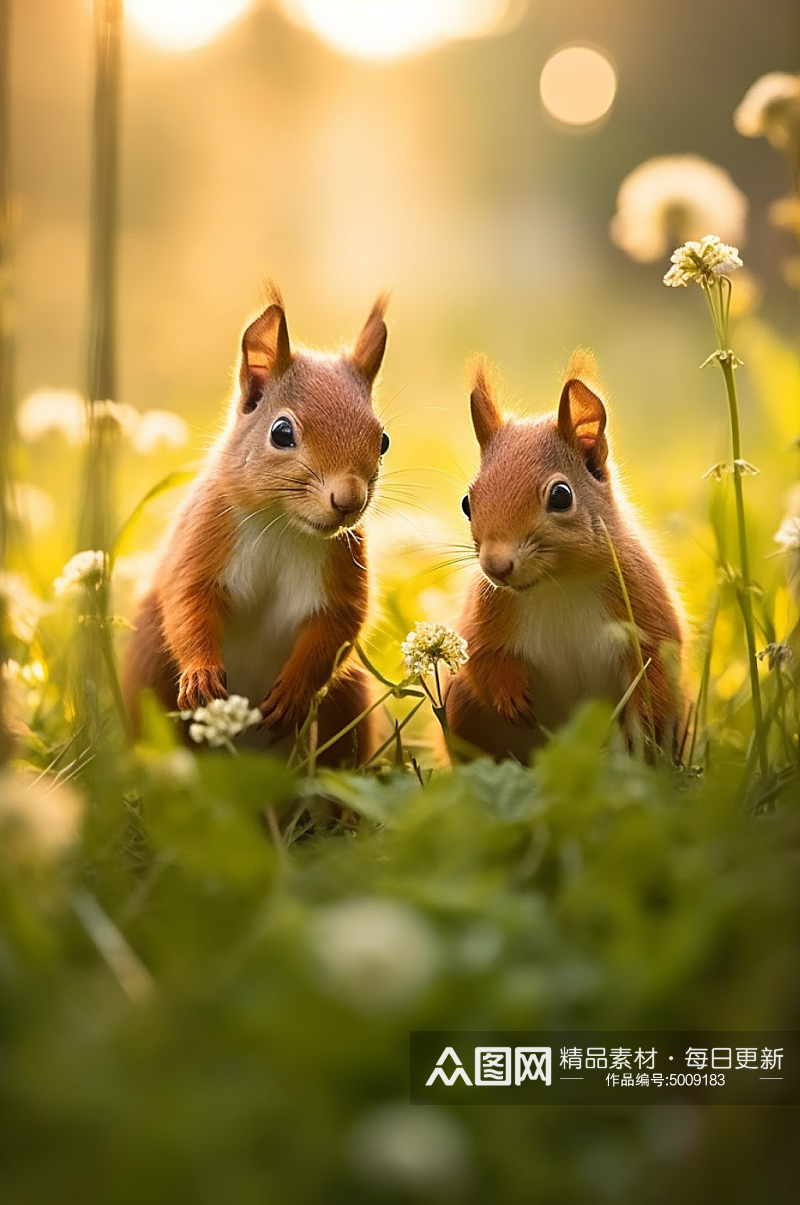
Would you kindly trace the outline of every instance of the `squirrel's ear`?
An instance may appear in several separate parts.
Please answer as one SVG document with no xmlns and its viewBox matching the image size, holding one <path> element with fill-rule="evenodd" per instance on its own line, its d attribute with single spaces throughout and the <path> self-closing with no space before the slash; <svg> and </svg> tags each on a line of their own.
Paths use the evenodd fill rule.
<svg viewBox="0 0 800 1205">
<path fill-rule="evenodd" d="M 503 420 L 493 398 L 491 386 L 487 378 L 486 368 L 483 360 L 478 360 L 474 372 L 474 382 L 470 397 L 470 407 L 472 421 L 477 440 L 481 450 L 485 449 L 503 425 Z"/>
<path fill-rule="evenodd" d="M 285 315 L 282 304 L 273 303 L 246 328 L 242 339 L 239 381 L 243 408 L 253 410 L 266 379 L 278 379 L 290 366 L 293 360 Z"/>
<path fill-rule="evenodd" d="M 384 320 L 384 315 L 388 301 L 387 295 L 381 295 L 376 301 L 357 340 L 355 347 L 349 358 L 357 373 L 365 379 L 368 385 L 372 385 L 380 369 L 385 350 L 387 338 L 387 330 Z"/>
<path fill-rule="evenodd" d="M 562 439 L 582 456 L 590 473 L 599 479 L 604 479 L 608 448 L 605 430 L 607 417 L 604 403 L 582 379 L 570 378 L 564 384 L 559 405 L 557 427 Z"/>
</svg>

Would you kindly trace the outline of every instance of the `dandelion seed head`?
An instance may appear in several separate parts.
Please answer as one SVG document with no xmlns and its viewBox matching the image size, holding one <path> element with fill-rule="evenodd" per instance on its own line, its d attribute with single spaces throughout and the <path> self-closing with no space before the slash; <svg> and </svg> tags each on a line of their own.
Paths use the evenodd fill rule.
<svg viewBox="0 0 800 1205">
<path fill-rule="evenodd" d="M 717 235 L 706 235 L 699 241 L 690 241 L 675 250 L 671 257 L 672 266 L 663 278 L 664 284 L 673 287 L 686 286 L 691 280 L 707 286 L 722 276 L 742 266 L 742 261 L 736 247 L 722 243 Z"/>
<path fill-rule="evenodd" d="M 79 446 L 84 442 L 85 430 L 85 404 L 81 395 L 76 390 L 43 388 L 30 393 L 21 401 L 17 411 L 17 428 L 22 439 L 27 442 L 33 442 L 50 432 L 59 432 L 70 445 Z"/>
<path fill-rule="evenodd" d="M 733 121 L 737 132 L 746 137 L 765 136 L 774 147 L 781 150 L 787 148 L 800 131 L 800 76 L 782 72 L 770 72 L 759 78 L 748 90 L 734 113 Z"/>
<path fill-rule="evenodd" d="M 98 590 L 103 580 L 106 567 L 106 557 L 103 551 L 85 550 L 74 555 L 63 568 L 60 576 L 55 579 L 53 586 L 56 597 L 66 597 L 75 596 L 92 589 Z"/>
<path fill-rule="evenodd" d="M 426 621 L 417 623 L 413 632 L 409 633 L 402 645 L 405 665 L 409 674 L 425 675 L 433 672 L 437 664 L 441 661 L 454 673 L 468 660 L 467 643 L 460 635 L 445 625 Z"/>
<path fill-rule="evenodd" d="M 248 698 L 237 695 L 232 695 L 225 699 L 215 699 L 206 705 L 180 713 L 182 719 L 189 722 L 189 738 L 198 744 L 206 743 L 213 748 L 218 748 L 231 742 L 233 738 L 261 721 L 260 709 L 251 708 Z"/>
<path fill-rule="evenodd" d="M 133 407 L 126 403 L 122 403 L 109 400 L 94 401 L 90 409 L 96 424 L 103 424 L 116 429 L 129 439 L 135 435 L 141 418 L 140 413 Z"/>
<path fill-rule="evenodd" d="M 148 454 L 160 446 L 177 448 L 185 446 L 189 438 L 189 427 L 180 416 L 171 412 L 157 409 L 140 412 L 130 404 L 108 400 L 95 401 L 89 409 L 84 399 L 76 390 L 43 388 L 35 391 L 25 397 L 19 405 L 17 413 L 17 425 L 21 438 L 27 442 L 33 442 L 52 432 L 60 433 L 71 446 L 80 447 L 86 443 L 88 435 L 88 418 L 90 411 L 97 425 L 115 429 L 129 441 L 133 449 L 142 454 Z"/>
<path fill-rule="evenodd" d="M 621 184 L 617 199 L 617 210 L 610 227 L 612 241 L 638 262 L 657 262 L 676 243 L 699 238 L 709 228 L 717 229 L 723 237 L 737 244 L 743 243 L 748 206 L 747 199 L 723 169 L 696 155 L 654 157 L 635 168 Z"/>
<path fill-rule="evenodd" d="M 147 454 L 162 446 L 170 448 L 180 448 L 187 444 L 189 437 L 189 429 L 185 421 L 178 415 L 168 411 L 153 409 L 142 414 L 131 436 L 131 444 L 138 453 Z"/>
</svg>

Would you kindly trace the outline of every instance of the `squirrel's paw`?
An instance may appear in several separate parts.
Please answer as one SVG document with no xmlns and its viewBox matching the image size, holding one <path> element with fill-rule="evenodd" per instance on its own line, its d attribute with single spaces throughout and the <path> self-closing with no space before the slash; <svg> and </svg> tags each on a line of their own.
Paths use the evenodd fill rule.
<svg viewBox="0 0 800 1205">
<path fill-rule="evenodd" d="M 211 667 L 185 671 L 180 677 L 177 704 L 178 710 L 183 711 L 193 710 L 208 703 L 214 699 L 226 699 L 228 696 L 225 670 L 219 667 Z"/>
<path fill-rule="evenodd" d="M 292 690 L 279 678 L 275 683 L 260 707 L 262 719 L 259 725 L 261 729 L 267 728 L 278 734 L 284 734 L 301 725 L 308 709 L 299 707 L 296 693 Z"/>
<path fill-rule="evenodd" d="M 534 726 L 536 721 L 533 711 L 531 696 L 526 689 L 517 693 L 506 693 L 494 701 L 503 719 L 512 724 Z"/>
</svg>

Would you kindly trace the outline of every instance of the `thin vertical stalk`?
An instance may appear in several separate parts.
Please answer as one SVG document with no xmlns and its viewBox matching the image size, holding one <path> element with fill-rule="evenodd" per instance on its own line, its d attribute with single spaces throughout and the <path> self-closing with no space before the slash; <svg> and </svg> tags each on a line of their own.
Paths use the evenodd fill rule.
<svg viewBox="0 0 800 1205">
<path fill-rule="evenodd" d="M 95 82 L 92 148 L 89 323 L 87 367 L 88 439 L 84 509 L 80 523 L 80 546 L 108 552 L 114 527 L 114 450 L 117 425 L 97 403 L 118 400 L 116 344 L 117 334 L 117 257 L 120 85 L 122 0 L 93 0 Z"/>
<path fill-rule="evenodd" d="M 741 586 L 739 593 L 740 606 L 745 628 L 754 719 L 755 737 L 761 773 L 766 777 L 769 770 L 768 752 L 761 697 L 752 603 L 752 589 L 742 479 L 742 465 L 738 401 L 734 376 L 734 358 L 727 351 L 719 360 L 725 382 L 729 408 L 733 459 L 733 479 L 740 560 Z"/>
<path fill-rule="evenodd" d="M 83 504 L 78 527 L 79 548 L 105 552 L 107 567 L 115 529 L 115 461 L 118 427 L 108 404 L 118 401 L 116 346 L 117 338 L 117 263 L 121 32 L 122 28 L 122 0 L 93 0 L 94 90 L 92 137 L 88 339 L 86 388 L 88 437 L 84 476 Z M 89 622 L 83 624 L 78 643 L 74 689 L 76 722 L 79 727 L 86 725 L 90 740 L 97 738 L 102 722 L 102 679 L 107 677 L 123 730 L 128 727 L 117 678 L 109 622 L 109 584 L 107 572 L 93 598 Z"/>
<path fill-rule="evenodd" d="M 0 0 L 0 566 L 5 567 L 9 544 L 10 449 L 14 431 L 15 377 L 15 355 L 12 256 L 12 211 L 10 169 L 10 60 L 11 0 Z M 10 753 L 11 741 L 6 721 L 4 680 L 0 674 L 0 766 L 6 761 Z M 0 592 L 0 664 L 7 657 L 7 622 L 5 597 Z"/>
</svg>

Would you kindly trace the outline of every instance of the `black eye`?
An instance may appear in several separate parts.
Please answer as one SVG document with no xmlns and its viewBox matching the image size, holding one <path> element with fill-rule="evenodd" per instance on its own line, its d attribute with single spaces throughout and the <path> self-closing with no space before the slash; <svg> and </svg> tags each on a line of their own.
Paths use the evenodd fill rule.
<svg viewBox="0 0 800 1205">
<path fill-rule="evenodd" d="M 283 449 L 295 448 L 295 438 L 293 426 L 290 420 L 285 417 L 279 417 L 273 424 L 271 428 L 270 435 L 271 441 L 274 446 Z"/>
<path fill-rule="evenodd" d="M 469 496 L 468 494 L 465 494 L 461 501 L 461 508 L 465 516 L 469 519 L 471 519 L 471 512 Z"/>
<path fill-rule="evenodd" d="M 565 512 L 571 508 L 573 501 L 573 493 L 571 487 L 565 482 L 561 481 L 555 483 L 550 489 L 547 502 L 547 511 Z"/>
<path fill-rule="evenodd" d="M 387 451 L 390 445 L 390 439 L 386 431 L 382 431 L 381 448 L 380 453 L 382 457 Z"/>
</svg>

